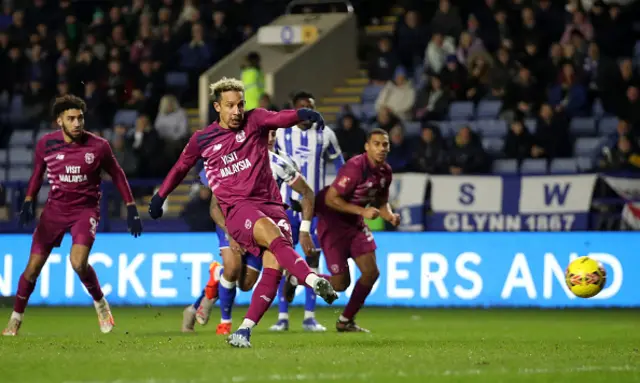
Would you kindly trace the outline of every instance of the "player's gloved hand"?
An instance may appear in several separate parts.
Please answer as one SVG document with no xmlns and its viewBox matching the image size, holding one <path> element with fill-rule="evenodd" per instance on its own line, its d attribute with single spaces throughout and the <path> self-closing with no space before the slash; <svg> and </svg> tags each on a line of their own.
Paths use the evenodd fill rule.
<svg viewBox="0 0 640 383">
<path fill-rule="evenodd" d="M 33 221 L 34 217 L 35 217 L 34 206 L 33 201 L 25 201 L 22 206 L 20 213 L 19 220 L 20 226 L 23 227 Z"/>
<path fill-rule="evenodd" d="M 299 119 L 303 121 L 308 121 L 312 123 L 317 123 L 317 130 L 323 130 L 325 125 L 322 115 L 318 112 L 312 109 L 305 108 L 297 109 L 297 114 Z"/>
<path fill-rule="evenodd" d="M 152 219 L 157 219 L 163 216 L 163 205 L 165 201 L 165 198 L 161 197 L 160 195 L 156 193 L 152 198 L 149 205 L 149 214 Z"/>
<path fill-rule="evenodd" d="M 127 225 L 129 230 L 132 235 L 136 238 L 141 235 L 143 229 L 141 220 L 136 205 L 127 205 Z"/>
</svg>

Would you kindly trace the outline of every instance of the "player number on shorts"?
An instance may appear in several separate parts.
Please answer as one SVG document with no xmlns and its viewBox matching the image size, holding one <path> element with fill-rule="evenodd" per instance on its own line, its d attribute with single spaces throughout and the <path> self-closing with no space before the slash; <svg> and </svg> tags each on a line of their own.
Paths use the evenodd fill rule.
<svg viewBox="0 0 640 383">
<path fill-rule="evenodd" d="M 98 222 L 95 218 L 91 217 L 89 220 L 89 222 L 91 226 L 90 231 L 93 236 L 95 236 L 96 235 Z"/>
<path fill-rule="evenodd" d="M 282 219 L 277 223 L 277 226 L 282 230 L 290 234 L 291 234 L 291 229 L 290 225 L 286 220 Z"/>
<path fill-rule="evenodd" d="M 370 242 L 374 240 L 373 234 L 369 228 L 370 227 L 365 226 L 362 230 L 365 235 L 368 242 Z"/>
</svg>

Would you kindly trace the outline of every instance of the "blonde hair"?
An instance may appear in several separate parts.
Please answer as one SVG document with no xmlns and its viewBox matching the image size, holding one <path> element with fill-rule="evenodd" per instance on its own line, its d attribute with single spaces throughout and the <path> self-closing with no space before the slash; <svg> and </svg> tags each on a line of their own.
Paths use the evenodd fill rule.
<svg viewBox="0 0 640 383">
<path fill-rule="evenodd" d="M 168 114 L 168 112 L 169 106 L 173 104 L 174 108 L 173 107 L 173 112 L 177 111 L 180 107 L 179 103 L 176 97 L 172 95 L 166 95 L 161 98 L 158 110 L 160 115 L 164 115 Z"/>
<path fill-rule="evenodd" d="M 214 101 L 219 101 L 222 93 L 231 91 L 240 92 L 244 92 L 245 90 L 244 84 L 238 79 L 224 77 L 216 82 L 210 85 L 210 94 Z"/>
</svg>

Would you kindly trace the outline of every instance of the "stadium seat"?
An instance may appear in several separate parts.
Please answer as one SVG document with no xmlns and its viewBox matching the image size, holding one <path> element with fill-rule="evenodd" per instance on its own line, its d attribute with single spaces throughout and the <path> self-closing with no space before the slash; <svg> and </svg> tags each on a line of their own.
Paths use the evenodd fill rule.
<svg viewBox="0 0 640 383">
<path fill-rule="evenodd" d="M 582 136 L 596 136 L 596 127 L 595 120 L 589 117 L 583 118 L 585 117 L 576 117 L 571 120 L 570 127 L 570 132 L 579 137 Z"/>
<path fill-rule="evenodd" d="M 499 157 L 502 156 L 504 145 L 504 140 L 501 138 L 484 138 L 482 141 L 484 149 L 490 154 L 495 157 Z"/>
<path fill-rule="evenodd" d="M 52 132 L 54 130 L 46 129 L 42 129 L 38 131 L 36 135 L 35 140 L 36 143 L 45 135 Z"/>
<path fill-rule="evenodd" d="M 505 121 L 501 120 L 480 120 L 472 123 L 472 129 L 480 133 L 483 137 L 492 138 L 500 138 L 504 137 L 507 133 L 507 125 Z"/>
<path fill-rule="evenodd" d="M 16 94 L 11 101 L 9 109 L 9 119 L 10 123 L 21 123 L 25 121 L 25 117 L 23 111 L 23 95 Z"/>
<path fill-rule="evenodd" d="M 135 122 L 139 114 L 134 110 L 126 110 L 122 109 L 117 111 L 115 115 L 113 125 L 124 125 L 130 127 L 135 126 Z"/>
<path fill-rule="evenodd" d="M 413 137 L 420 135 L 421 129 L 421 124 L 418 122 L 406 122 L 404 128 L 405 126 L 405 136 L 415 136 Z"/>
<path fill-rule="evenodd" d="M 616 132 L 618 123 L 619 121 L 617 118 L 613 117 L 605 117 L 599 121 L 598 131 L 600 135 L 608 135 L 612 133 Z"/>
<path fill-rule="evenodd" d="M 31 150 L 26 148 L 10 148 L 9 151 L 9 161 L 12 166 L 15 165 L 31 165 L 33 160 L 33 155 Z"/>
<path fill-rule="evenodd" d="M 485 100 L 479 102 L 476 115 L 478 119 L 493 119 L 497 118 L 499 112 L 502 107 L 502 102 L 497 100 Z"/>
<path fill-rule="evenodd" d="M 369 120 L 374 119 L 376 118 L 377 114 L 374 103 L 363 103 L 362 106 L 362 115 L 365 119 Z"/>
<path fill-rule="evenodd" d="M 533 134 L 536 132 L 537 128 L 537 120 L 532 118 L 527 118 L 529 119 L 525 119 L 525 125 L 531 134 Z"/>
<path fill-rule="evenodd" d="M 447 122 L 447 129 L 448 127 L 450 133 L 449 134 L 450 136 L 454 136 L 462 127 L 467 126 L 471 127 L 473 131 L 473 128 L 472 121 L 469 121 L 466 120 L 462 121 L 453 121 Z"/>
<path fill-rule="evenodd" d="M 603 141 L 601 138 L 583 137 L 577 139 L 575 143 L 574 150 L 574 154 L 577 156 L 593 156 L 598 147 L 602 145 Z"/>
<path fill-rule="evenodd" d="M 0 149 L 0 166 L 8 163 L 8 151 L 4 149 Z"/>
<path fill-rule="evenodd" d="M 17 130 L 12 133 L 9 144 L 10 147 L 20 147 L 33 145 L 33 131 L 25 131 Z"/>
<path fill-rule="evenodd" d="M 381 92 L 383 88 L 384 87 L 380 85 L 370 84 L 364 88 L 362 95 L 362 102 L 365 103 L 375 103 L 380 92 Z"/>
<path fill-rule="evenodd" d="M 575 158 L 557 158 L 559 159 L 554 159 L 551 163 L 550 169 L 550 173 L 554 174 L 563 173 L 565 174 L 570 173 L 576 173 L 578 170 L 577 162 Z"/>
<path fill-rule="evenodd" d="M 530 174 L 547 174 L 547 159 L 527 159 L 522 162 L 521 173 Z"/>
<path fill-rule="evenodd" d="M 31 168 L 27 167 L 11 167 L 10 169 L 9 167 L 8 177 L 8 181 L 16 181 L 27 182 L 29 179 L 31 175 Z"/>
<path fill-rule="evenodd" d="M 593 170 L 594 166 L 593 158 L 591 157 L 578 157 L 577 160 L 577 166 L 579 171 L 582 172 L 588 172 Z"/>
<path fill-rule="evenodd" d="M 602 118 L 605 114 L 601 100 L 597 99 L 596 99 L 593 104 L 592 109 L 592 115 L 596 118 Z"/>
<path fill-rule="evenodd" d="M 514 159 L 498 159 L 493 162 L 493 173 L 509 174 L 513 174 L 518 172 L 518 162 Z"/>
<path fill-rule="evenodd" d="M 455 102 L 450 105 L 449 111 L 449 119 L 453 121 L 468 120 L 473 118 L 474 112 L 474 106 L 472 102 Z"/>
<path fill-rule="evenodd" d="M 188 86 L 188 77 L 187 73 L 181 72 L 168 72 L 165 77 L 165 80 L 167 87 L 177 89 L 186 89 Z"/>
</svg>

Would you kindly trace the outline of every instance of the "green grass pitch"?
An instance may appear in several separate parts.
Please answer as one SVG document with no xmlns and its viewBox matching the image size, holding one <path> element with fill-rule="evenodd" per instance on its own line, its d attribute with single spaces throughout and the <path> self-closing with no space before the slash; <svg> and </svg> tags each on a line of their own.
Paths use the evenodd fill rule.
<svg viewBox="0 0 640 383">
<path fill-rule="evenodd" d="M 612 310 L 551 311 L 525 310 L 391 309 L 365 308 L 359 317 L 359 323 L 372 330 L 372 334 L 337 334 L 332 325 L 339 311 L 333 309 L 319 309 L 318 318 L 331 330 L 324 334 L 310 334 L 301 332 L 302 311 L 298 308 L 292 311 L 292 330 L 284 334 L 268 333 L 268 327 L 276 317 L 276 310 L 271 308 L 252 337 L 253 349 L 232 349 L 225 342 L 225 338 L 215 335 L 216 315 L 208 326 L 198 326 L 196 334 L 182 334 L 179 330 L 183 308 L 113 308 L 117 326 L 113 334 L 100 334 L 94 308 L 28 308 L 20 337 L 0 337 L 0 382 L 153 383 L 222 382 L 227 383 L 288 382 L 544 382 L 640 382 L 640 311 Z M 3 325 L 10 315 L 10 308 L 2 308 L 0 317 Z M 240 318 L 246 308 L 236 308 L 235 315 Z"/>
</svg>

